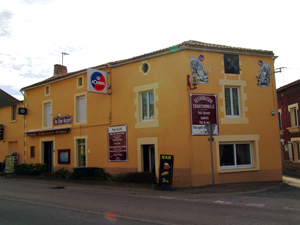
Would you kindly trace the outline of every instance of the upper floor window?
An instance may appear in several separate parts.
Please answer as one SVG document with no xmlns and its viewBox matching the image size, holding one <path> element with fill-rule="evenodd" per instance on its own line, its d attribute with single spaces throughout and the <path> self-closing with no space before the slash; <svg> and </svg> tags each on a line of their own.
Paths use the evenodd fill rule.
<svg viewBox="0 0 300 225">
<path fill-rule="evenodd" d="M 153 120 L 154 118 L 154 96 L 153 91 L 147 91 L 149 92 L 145 92 L 141 93 L 141 119 L 142 121 Z"/>
<path fill-rule="evenodd" d="M 282 130 L 282 125 L 281 116 L 281 112 L 278 112 L 279 125 L 279 129 Z"/>
<path fill-rule="evenodd" d="M 11 120 L 13 121 L 17 119 L 17 105 L 13 105 L 11 108 Z"/>
<path fill-rule="evenodd" d="M 291 126 L 294 127 L 294 126 L 298 126 L 298 117 L 297 108 L 292 108 L 290 111 Z"/>
<path fill-rule="evenodd" d="M 226 116 L 240 116 L 240 111 L 239 94 L 239 88 L 235 87 L 225 87 L 225 98 L 226 112 Z"/>
<path fill-rule="evenodd" d="M 44 96 L 49 96 L 50 94 L 50 86 L 48 85 L 47 84 L 44 88 Z"/>
<path fill-rule="evenodd" d="M 84 85 L 83 81 L 84 83 L 83 78 L 83 76 L 79 76 L 81 77 L 77 77 L 77 88 L 82 88 Z"/>
<path fill-rule="evenodd" d="M 44 109 L 45 115 L 45 117 L 44 126 L 47 127 L 51 126 L 51 117 L 52 119 L 51 114 L 51 103 L 46 103 L 45 106 L 45 111 Z"/>
<path fill-rule="evenodd" d="M 293 104 L 289 105 L 288 106 L 288 110 L 290 113 L 290 125 L 291 127 L 295 127 L 299 126 L 298 115 L 298 103 Z"/>
<path fill-rule="evenodd" d="M 85 96 L 80 96 L 78 97 L 77 98 L 77 122 L 85 122 Z"/>
<path fill-rule="evenodd" d="M 234 55 L 224 54 L 224 65 L 225 73 L 228 74 L 240 74 L 239 59 L 239 55 Z"/>
</svg>

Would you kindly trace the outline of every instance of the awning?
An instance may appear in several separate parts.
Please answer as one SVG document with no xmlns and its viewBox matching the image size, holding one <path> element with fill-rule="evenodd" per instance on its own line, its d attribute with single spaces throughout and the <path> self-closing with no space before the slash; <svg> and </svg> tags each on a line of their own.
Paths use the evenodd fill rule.
<svg viewBox="0 0 300 225">
<path fill-rule="evenodd" d="M 64 134 L 69 132 L 69 130 L 73 127 L 71 126 L 63 126 L 65 127 L 60 127 L 48 129 L 44 129 L 30 130 L 24 132 L 28 135 L 26 136 L 38 136 L 47 135 Z"/>
</svg>

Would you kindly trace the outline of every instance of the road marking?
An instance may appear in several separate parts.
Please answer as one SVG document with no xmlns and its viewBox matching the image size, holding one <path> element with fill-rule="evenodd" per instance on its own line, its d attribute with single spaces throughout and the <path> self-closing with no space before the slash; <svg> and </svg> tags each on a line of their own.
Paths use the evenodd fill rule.
<svg viewBox="0 0 300 225">
<path fill-rule="evenodd" d="M 300 209 L 292 208 L 287 207 L 283 207 L 284 210 L 299 211 L 300 211 Z"/>
<path fill-rule="evenodd" d="M 246 206 L 250 206 L 259 207 L 264 207 L 266 205 L 262 204 L 246 204 Z"/>
<path fill-rule="evenodd" d="M 160 198 L 165 199 L 174 199 L 176 197 L 172 197 L 160 196 Z"/>
<path fill-rule="evenodd" d="M 232 204 L 232 202 L 223 201 L 219 200 L 215 201 L 214 202 L 214 203 L 223 204 Z"/>
</svg>

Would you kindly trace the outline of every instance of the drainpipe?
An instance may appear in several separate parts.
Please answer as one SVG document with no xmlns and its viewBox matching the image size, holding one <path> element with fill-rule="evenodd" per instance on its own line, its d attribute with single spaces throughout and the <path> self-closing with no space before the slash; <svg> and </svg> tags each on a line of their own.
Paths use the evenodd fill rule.
<svg viewBox="0 0 300 225">
<path fill-rule="evenodd" d="M 25 163 L 25 156 L 26 158 L 25 153 L 25 115 L 23 115 L 23 137 L 22 144 L 23 158 L 22 163 Z M 23 95 L 23 105 L 25 108 L 25 97 L 22 91 L 19 92 Z"/>
</svg>

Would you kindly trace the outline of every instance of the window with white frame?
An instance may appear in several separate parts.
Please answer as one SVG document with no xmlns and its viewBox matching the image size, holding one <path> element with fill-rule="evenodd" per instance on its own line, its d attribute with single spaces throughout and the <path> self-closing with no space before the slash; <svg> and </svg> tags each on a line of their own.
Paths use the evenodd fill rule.
<svg viewBox="0 0 300 225">
<path fill-rule="evenodd" d="M 78 97 L 77 98 L 77 122 L 85 122 L 85 96 L 80 96 Z"/>
<path fill-rule="evenodd" d="M 239 88 L 235 87 L 225 87 L 225 100 L 226 112 L 226 116 L 239 117 L 240 115 L 240 111 L 239 94 Z"/>
<path fill-rule="evenodd" d="M 231 169 L 244 168 L 248 168 L 253 167 L 252 150 L 252 148 L 251 143 L 246 143 L 242 142 L 244 143 L 220 143 L 219 148 L 220 168 L 223 169 Z"/>
<path fill-rule="evenodd" d="M 47 103 L 43 106 L 45 106 L 44 114 L 45 113 L 44 117 L 45 119 L 44 123 L 45 127 L 47 127 L 51 126 L 51 117 L 52 119 L 51 114 L 51 103 Z"/>
<path fill-rule="evenodd" d="M 140 96 L 141 102 L 141 120 L 144 121 L 154 120 L 154 95 L 153 91 L 147 91 L 149 92 L 145 92 L 141 93 L 141 98 Z"/>
<path fill-rule="evenodd" d="M 290 109 L 290 113 L 291 127 L 299 126 L 298 125 L 298 117 L 297 108 L 295 107 Z"/>
</svg>

